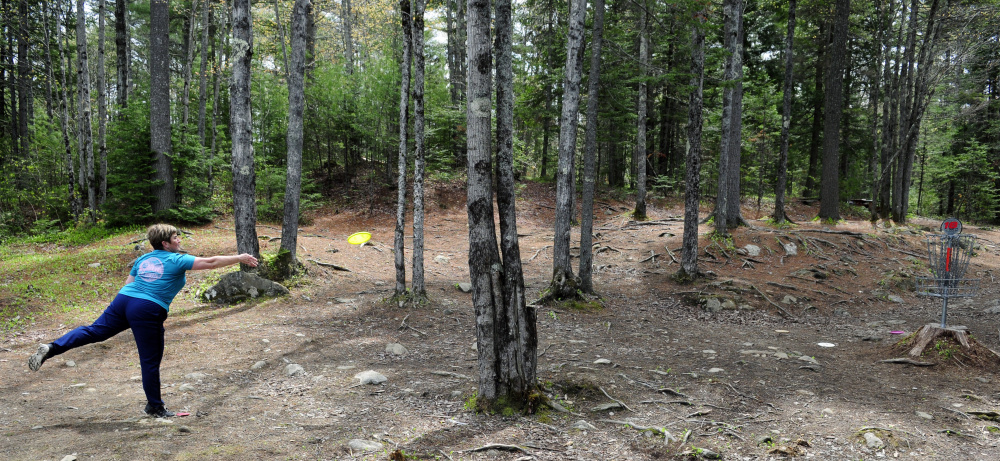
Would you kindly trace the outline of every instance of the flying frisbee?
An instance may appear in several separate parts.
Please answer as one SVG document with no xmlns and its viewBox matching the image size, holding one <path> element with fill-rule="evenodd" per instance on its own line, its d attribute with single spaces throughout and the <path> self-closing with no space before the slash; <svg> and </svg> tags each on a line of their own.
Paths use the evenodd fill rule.
<svg viewBox="0 0 1000 461">
<path fill-rule="evenodd" d="M 370 232 L 358 232 L 353 234 L 348 237 L 348 243 L 356 245 L 360 245 L 370 240 L 371 236 Z"/>
</svg>

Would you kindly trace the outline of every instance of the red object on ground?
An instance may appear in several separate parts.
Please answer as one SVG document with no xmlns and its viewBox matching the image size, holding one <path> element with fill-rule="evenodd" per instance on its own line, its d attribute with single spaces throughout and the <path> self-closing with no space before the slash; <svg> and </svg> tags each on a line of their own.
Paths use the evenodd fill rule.
<svg viewBox="0 0 1000 461">
<path fill-rule="evenodd" d="M 191 413 L 183 412 L 179 412 L 175 413 L 175 416 L 180 417 L 189 416 L 190 414 Z"/>
</svg>

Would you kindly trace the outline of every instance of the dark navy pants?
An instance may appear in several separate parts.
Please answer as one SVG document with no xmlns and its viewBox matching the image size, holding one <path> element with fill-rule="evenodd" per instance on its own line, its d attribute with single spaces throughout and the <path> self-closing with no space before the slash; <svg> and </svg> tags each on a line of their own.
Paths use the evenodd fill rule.
<svg viewBox="0 0 1000 461">
<path fill-rule="evenodd" d="M 163 324 L 168 314 L 167 310 L 155 302 L 118 294 L 100 317 L 89 326 L 78 327 L 53 342 L 53 355 L 57 355 L 77 347 L 106 340 L 131 327 L 139 354 L 143 387 L 148 403 L 154 406 L 163 406 L 160 385 L 160 366 L 164 349 L 164 329 Z"/>
</svg>

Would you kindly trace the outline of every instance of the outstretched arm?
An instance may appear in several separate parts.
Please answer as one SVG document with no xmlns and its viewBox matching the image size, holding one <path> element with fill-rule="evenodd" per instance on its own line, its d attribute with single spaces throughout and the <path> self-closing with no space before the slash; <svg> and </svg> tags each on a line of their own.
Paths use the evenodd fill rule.
<svg viewBox="0 0 1000 461">
<path fill-rule="evenodd" d="M 237 255 L 217 256 L 206 258 L 196 257 L 191 270 L 200 270 L 220 268 L 239 263 L 246 264 L 251 267 L 256 267 L 258 264 L 258 260 L 250 254 L 245 253 Z"/>
</svg>

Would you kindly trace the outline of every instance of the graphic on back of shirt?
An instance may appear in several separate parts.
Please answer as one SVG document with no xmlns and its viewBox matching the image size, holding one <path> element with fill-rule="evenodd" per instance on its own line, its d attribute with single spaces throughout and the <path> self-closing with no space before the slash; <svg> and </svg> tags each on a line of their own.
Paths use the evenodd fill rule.
<svg viewBox="0 0 1000 461">
<path fill-rule="evenodd" d="M 137 271 L 138 273 L 136 277 L 146 282 L 153 282 L 162 278 L 164 270 L 163 262 L 159 259 L 154 257 L 150 257 L 143 261 L 140 265 Z"/>
</svg>

